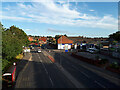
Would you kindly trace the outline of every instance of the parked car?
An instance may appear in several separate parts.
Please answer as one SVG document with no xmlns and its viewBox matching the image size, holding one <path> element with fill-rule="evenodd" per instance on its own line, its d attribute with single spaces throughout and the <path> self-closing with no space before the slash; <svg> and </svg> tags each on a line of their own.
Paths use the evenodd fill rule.
<svg viewBox="0 0 120 90">
<path fill-rule="evenodd" d="M 98 49 L 93 48 L 89 48 L 87 51 L 91 53 L 97 53 L 98 51 Z"/>
<path fill-rule="evenodd" d="M 42 52 L 40 51 L 42 50 L 38 49 L 38 53 Z"/>
</svg>

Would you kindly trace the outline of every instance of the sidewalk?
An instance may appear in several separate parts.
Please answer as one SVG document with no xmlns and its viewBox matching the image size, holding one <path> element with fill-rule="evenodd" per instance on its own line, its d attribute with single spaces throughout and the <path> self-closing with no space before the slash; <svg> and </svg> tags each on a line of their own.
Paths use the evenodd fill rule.
<svg viewBox="0 0 120 90">
<path fill-rule="evenodd" d="M 96 58 L 96 56 L 98 56 L 103 59 L 108 59 L 109 61 L 109 63 L 118 62 L 116 63 L 120 64 L 120 60 L 112 58 L 108 56 L 100 54 L 92 54 L 88 52 L 77 52 L 76 55 L 78 55 L 88 58 L 95 60 Z"/>
<path fill-rule="evenodd" d="M 118 59 L 112 58 L 108 56 L 100 54 L 98 55 L 101 57 L 103 57 L 109 60 L 110 63 L 115 62 L 119 63 L 120 65 L 120 60 Z"/>
<path fill-rule="evenodd" d="M 28 62 L 31 56 L 31 53 L 26 53 L 26 54 L 23 58 L 22 60 L 21 58 L 21 61 L 17 63 L 16 68 L 16 80 L 19 74 L 24 68 L 25 66 Z"/>
</svg>

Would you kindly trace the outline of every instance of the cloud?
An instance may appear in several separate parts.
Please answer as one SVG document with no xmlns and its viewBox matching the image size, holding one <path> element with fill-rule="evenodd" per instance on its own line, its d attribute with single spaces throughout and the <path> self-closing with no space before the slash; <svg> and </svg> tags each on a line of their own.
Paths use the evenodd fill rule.
<svg viewBox="0 0 120 90">
<path fill-rule="evenodd" d="M 73 6 L 69 3 L 64 2 L 63 1 L 61 5 L 55 3 L 55 2 L 48 0 L 43 1 L 45 2 L 38 2 L 36 3 L 34 2 L 30 4 L 21 3 L 17 3 L 16 5 L 9 7 L 10 8 L 6 11 L 3 11 L 2 17 L 1 15 L 2 19 L 8 19 L 17 21 L 21 21 L 26 22 L 24 21 L 31 22 L 44 23 L 56 25 L 63 25 L 79 27 L 91 27 L 95 28 L 112 29 L 116 29 L 117 27 L 117 19 L 112 17 L 112 15 L 109 15 L 101 17 L 96 16 L 87 14 L 85 13 L 79 12 L 75 9 L 70 9 L 71 6 Z M 89 11 L 93 11 L 95 10 L 91 10 Z M 85 5 L 87 8 L 86 4 Z M 5 8 L 7 8 L 6 6 Z"/>
<path fill-rule="evenodd" d="M 33 31 L 30 29 L 24 29 L 24 31 Z"/>
<path fill-rule="evenodd" d="M 58 33 L 67 33 L 67 31 L 58 30 L 50 28 L 49 27 L 47 31 L 49 32 Z"/>
<path fill-rule="evenodd" d="M 92 12 L 96 10 L 88 10 Z"/>
<path fill-rule="evenodd" d="M 52 28 L 48 28 L 47 32 L 57 33 L 64 34 L 73 35 L 77 35 L 77 33 L 73 33 L 69 32 L 66 30 L 57 30 Z"/>
</svg>

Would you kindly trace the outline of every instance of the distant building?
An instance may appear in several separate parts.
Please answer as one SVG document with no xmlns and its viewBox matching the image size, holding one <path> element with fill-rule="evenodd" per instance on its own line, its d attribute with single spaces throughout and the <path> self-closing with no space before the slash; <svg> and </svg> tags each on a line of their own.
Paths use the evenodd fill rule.
<svg viewBox="0 0 120 90">
<path fill-rule="evenodd" d="M 29 42 L 30 41 L 34 41 L 33 37 L 28 37 Z"/>
<path fill-rule="evenodd" d="M 39 40 L 39 44 L 46 44 L 47 42 L 47 37 L 40 37 Z"/>
<path fill-rule="evenodd" d="M 71 47 L 73 43 L 73 41 L 69 39 L 65 36 L 61 36 L 57 41 L 58 49 L 65 49 L 66 48 L 71 49 Z"/>
<path fill-rule="evenodd" d="M 80 36 L 76 37 L 67 37 L 71 40 L 73 40 L 73 44 L 76 45 L 77 45 L 77 49 L 83 49 L 84 47 L 84 49 L 88 48 L 92 48 L 96 46 L 98 44 L 102 42 L 100 41 L 105 41 L 109 39 L 107 38 L 101 38 L 103 37 L 99 38 L 92 38 Z"/>
</svg>

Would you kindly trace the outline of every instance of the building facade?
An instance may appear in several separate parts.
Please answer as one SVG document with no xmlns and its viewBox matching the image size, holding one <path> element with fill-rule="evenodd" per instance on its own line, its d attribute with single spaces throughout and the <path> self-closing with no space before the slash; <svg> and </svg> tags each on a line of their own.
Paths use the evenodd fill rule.
<svg viewBox="0 0 120 90">
<path fill-rule="evenodd" d="M 65 50 L 70 49 L 71 49 L 72 43 L 73 45 L 73 41 L 69 39 L 65 36 L 61 36 L 57 41 L 58 50 L 59 49 L 67 49 Z"/>
</svg>

